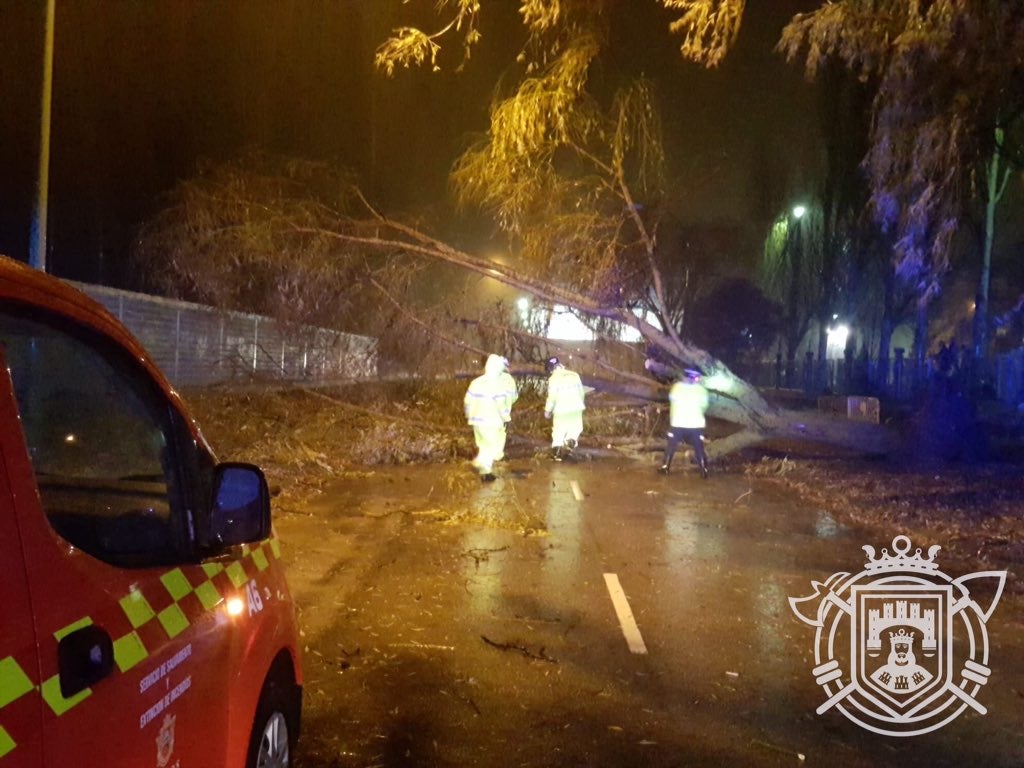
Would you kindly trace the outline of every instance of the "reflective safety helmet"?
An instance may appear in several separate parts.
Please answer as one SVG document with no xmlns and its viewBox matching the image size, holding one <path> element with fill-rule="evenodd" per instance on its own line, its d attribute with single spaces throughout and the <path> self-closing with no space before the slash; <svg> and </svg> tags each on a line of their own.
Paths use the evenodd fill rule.
<svg viewBox="0 0 1024 768">
<path fill-rule="evenodd" d="M 552 372 L 561 365 L 560 359 L 556 356 L 552 356 L 545 363 L 545 368 L 546 372 L 550 374 Z"/>
</svg>

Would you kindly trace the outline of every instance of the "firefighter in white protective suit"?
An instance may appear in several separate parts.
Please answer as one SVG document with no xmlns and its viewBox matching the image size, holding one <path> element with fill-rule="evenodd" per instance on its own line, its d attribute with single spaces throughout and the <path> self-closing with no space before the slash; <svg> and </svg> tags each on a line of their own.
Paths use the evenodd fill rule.
<svg viewBox="0 0 1024 768">
<path fill-rule="evenodd" d="M 474 429 L 474 438 L 478 452 L 473 462 L 474 467 L 480 475 L 482 481 L 489 482 L 496 479 L 493 473 L 494 462 L 504 458 L 506 435 L 506 425 L 511 421 L 511 409 L 518 397 L 515 381 L 508 371 L 508 359 L 491 353 L 486 360 L 483 374 L 473 379 L 468 388 L 464 400 L 465 415 L 469 424 Z"/>
<path fill-rule="evenodd" d="M 544 415 L 552 420 L 551 443 L 552 456 L 556 462 L 571 458 L 576 447 L 583 428 L 583 412 L 585 408 L 585 390 L 579 375 L 565 367 L 556 356 L 546 362 L 545 368 L 549 375 Z"/>
</svg>

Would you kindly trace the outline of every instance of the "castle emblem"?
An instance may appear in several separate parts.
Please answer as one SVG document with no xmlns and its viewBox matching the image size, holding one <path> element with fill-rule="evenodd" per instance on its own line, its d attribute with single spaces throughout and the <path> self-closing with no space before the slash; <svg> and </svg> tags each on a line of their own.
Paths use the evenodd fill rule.
<svg viewBox="0 0 1024 768">
<path fill-rule="evenodd" d="M 861 573 L 836 572 L 823 583 L 813 581 L 814 595 L 788 600 L 798 619 L 815 628 L 815 666 L 812 672 L 826 699 L 817 709 L 818 715 L 834 708 L 853 722 L 876 733 L 907 737 L 929 732 L 946 725 L 970 707 L 982 715 L 988 711 L 976 696 L 990 677 L 987 624 L 999 600 L 1006 581 L 1006 571 L 984 571 L 953 578 L 942 572 L 935 559 L 940 547 L 933 544 L 925 557 L 920 548 L 911 552 L 911 539 L 900 534 L 892 540 L 892 554 L 885 548 L 877 558 L 873 546 L 863 546 L 868 558 Z"/>
</svg>

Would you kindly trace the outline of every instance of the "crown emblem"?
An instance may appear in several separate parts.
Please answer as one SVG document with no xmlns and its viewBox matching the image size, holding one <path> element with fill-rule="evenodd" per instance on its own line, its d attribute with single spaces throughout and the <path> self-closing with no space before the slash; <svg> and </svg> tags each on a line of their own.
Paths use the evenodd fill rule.
<svg viewBox="0 0 1024 768">
<path fill-rule="evenodd" d="M 1007 571 L 981 571 L 954 578 L 940 570 L 936 557 L 941 547 L 936 545 L 913 548 L 909 536 L 896 534 L 887 550 L 865 545 L 866 559 L 864 570 L 854 574 L 838 571 L 823 582 L 811 581 L 815 595 L 788 599 L 796 617 L 815 630 L 813 678 L 825 695 L 816 712 L 820 715 L 833 708 L 857 725 L 880 735 L 915 736 L 942 728 L 969 707 L 981 715 L 988 711 L 977 695 L 990 677 L 987 624 L 1004 589 Z"/>
<path fill-rule="evenodd" d="M 875 558 L 875 548 L 868 544 L 862 547 L 868 557 L 864 570 L 868 572 L 893 571 L 901 571 L 936 572 L 939 567 L 935 557 L 942 546 L 933 545 L 929 548 L 927 557 L 923 557 L 921 548 L 915 549 L 913 555 L 909 555 L 911 544 L 909 537 L 902 535 L 897 535 L 892 542 L 893 555 L 886 548 L 882 548 L 880 556 Z"/>
<path fill-rule="evenodd" d="M 904 628 L 900 628 L 897 632 L 888 632 L 890 641 L 892 647 L 903 644 L 910 646 L 913 646 L 914 636 L 914 632 L 907 633 Z"/>
</svg>

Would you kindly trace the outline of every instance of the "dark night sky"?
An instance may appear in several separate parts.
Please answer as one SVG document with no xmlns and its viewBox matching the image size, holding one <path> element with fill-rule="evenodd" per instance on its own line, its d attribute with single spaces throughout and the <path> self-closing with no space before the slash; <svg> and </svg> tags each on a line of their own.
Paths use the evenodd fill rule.
<svg viewBox="0 0 1024 768">
<path fill-rule="evenodd" d="M 516 2 L 500 0 L 485 4 L 484 41 L 463 74 L 405 73 L 391 81 L 371 71 L 372 50 L 396 22 L 392 14 L 401 4 L 374 0 L 57 0 L 51 154 L 48 256 L 50 271 L 65 277 L 130 287 L 125 255 L 138 224 L 160 207 L 161 194 L 191 172 L 198 158 L 225 158 L 255 144 L 281 154 L 333 159 L 358 171 L 365 189 L 386 207 L 435 201 L 445 194 L 445 175 L 469 131 L 484 130 L 493 85 L 518 50 L 521 31 L 514 23 Z M 666 27 L 670 17 L 651 0 L 627 0 L 614 23 L 616 41 L 642 40 L 640 45 L 616 46 L 600 75 L 611 79 L 618 70 L 646 73 L 659 83 L 673 175 L 681 181 L 675 206 L 680 217 L 706 221 L 762 222 L 798 192 L 820 155 L 815 89 L 771 50 L 786 19 L 816 4 L 807 0 L 750 0 L 739 46 L 718 71 L 708 72 L 682 61 Z M 0 252 L 26 261 L 37 168 L 44 18 L 43 1 L 0 4 Z"/>
</svg>

